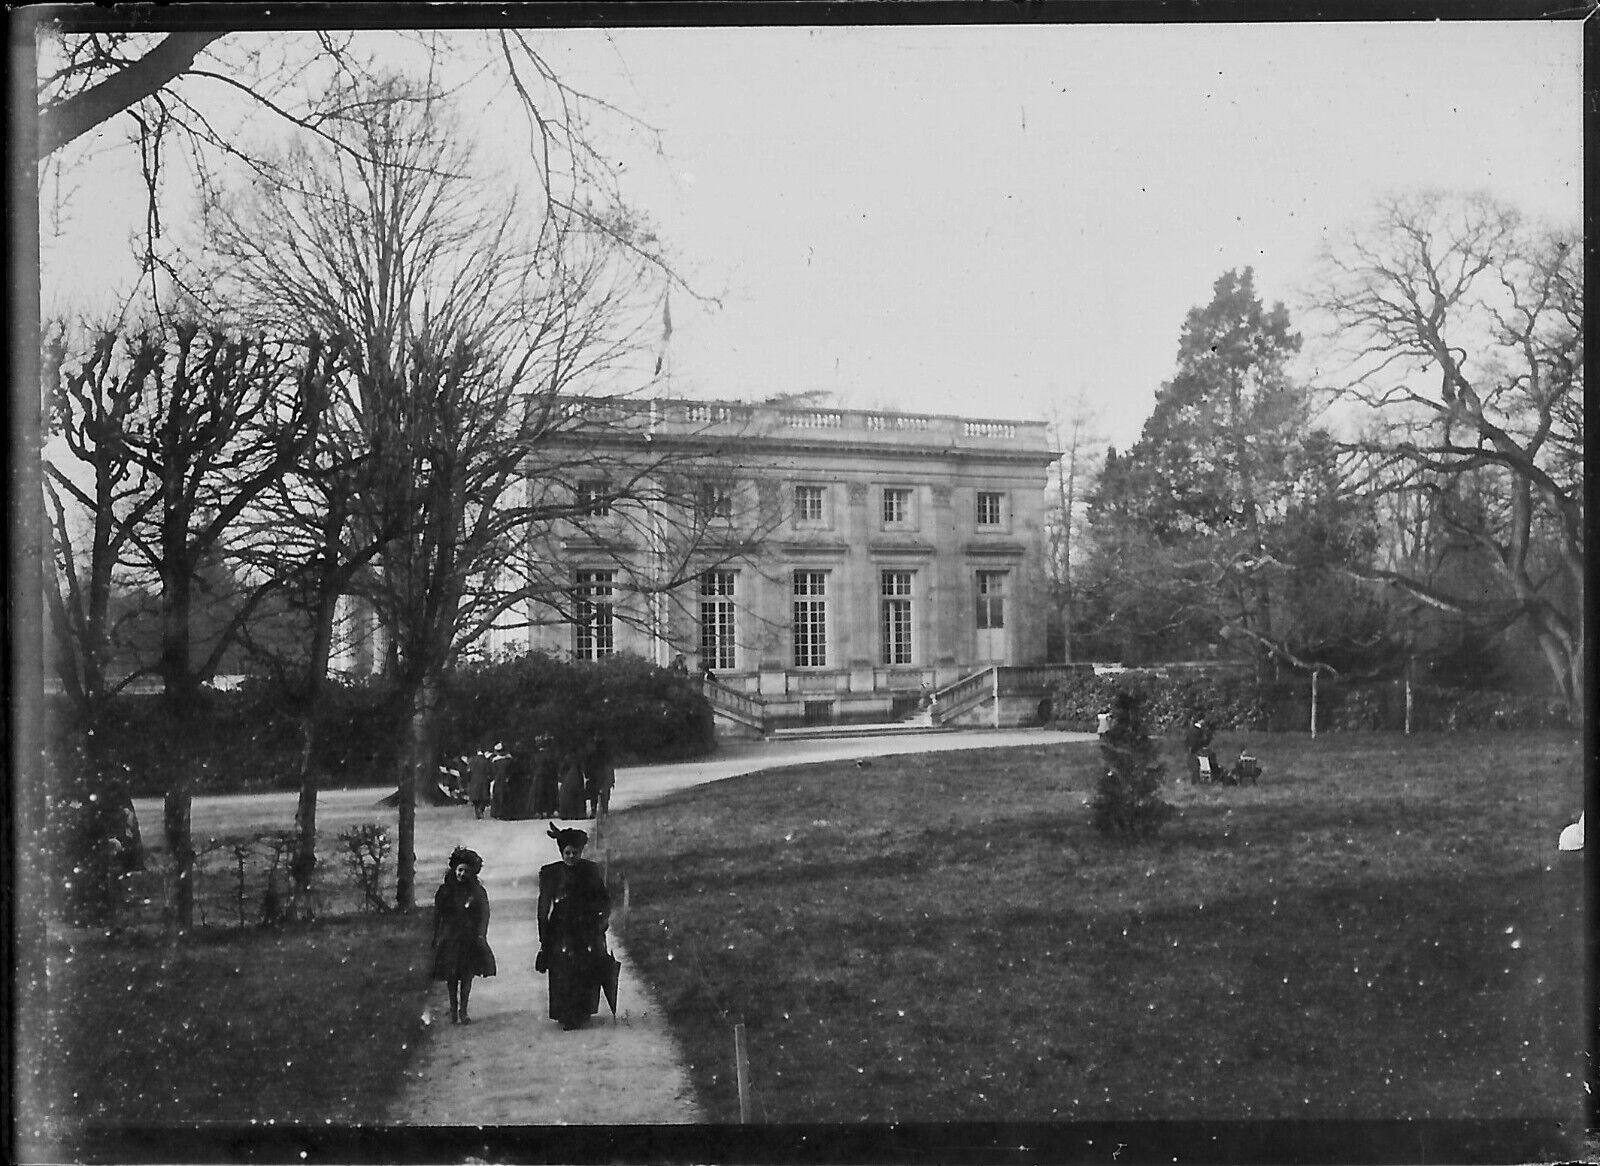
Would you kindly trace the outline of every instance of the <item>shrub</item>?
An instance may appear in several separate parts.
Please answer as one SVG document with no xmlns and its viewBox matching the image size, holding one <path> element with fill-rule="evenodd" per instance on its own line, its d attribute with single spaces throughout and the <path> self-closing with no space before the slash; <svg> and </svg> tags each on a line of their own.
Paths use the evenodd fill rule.
<svg viewBox="0 0 1600 1166">
<path fill-rule="evenodd" d="M 363 823 L 339 831 L 338 840 L 343 850 L 342 859 L 362 892 L 362 909 L 388 910 L 388 904 L 382 893 L 387 862 L 392 848 L 388 827 L 378 823 Z"/>
<path fill-rule="evenodd" d="M 535 652 L 466 667 L 451 675 L 445 686 L 439 738 L 442 755 L 469 753 L 488 744 L 501 743 L 513 754 L 531 750 L 534 736 L 549 732 L 561 748 L 577 748 L 597 730 L 609 737 L 618 760 L 660 761 L 707 755 L 715 747 L 711 711 L 695 681 L 626 653 L 595 662 L 569 662 L 544 653 Z"/>
<path fill-rule="evenodd" d="M 1172 812 L 1172 807 L 1159 796 L 1165 770 L 1146 723 L 1145 695 L 1131 686 L 1119 689 L 1113 696 L 1110 726 L 1100 743 L 1104 768 L 1091 803 L 1092 823 L 1101 834 L 1128 841 L 1152 837 Z"/>
<path fill-rule="evenodd" d="M 1215 728 L 1304 733 L 1310 729 L 1311 686 L 1308 678 L 1260 681 L 1246 672 L 1163 672 L 1158 669 L 1142 669 L 1102 676 L 1079 672 L 1058 681 L 1051 698 L 1053 722 L 1064 729 L 1093 731 L 1097 715 L 1110 709 L 1117 690 L 1136 692 L 1144 698 L 1146 723 L 1154 734 L 1178 731 L 1194 715 L 1204 716 Z M 1412 685 L 1412 727 L 1418 731 L 1446 731 L 1476 727 L 1528 730 L 1565 727 L 1570 724 L 1565 703 L 1549 694 L 1500 692 Z M 1405 726 L 1405 688 L 1401 680 L 1351 682 L 1324 677 L 1317 687 L 1317 723 L 1319 731 L 1346 732 L 1397 730 Z"/>
</svg>

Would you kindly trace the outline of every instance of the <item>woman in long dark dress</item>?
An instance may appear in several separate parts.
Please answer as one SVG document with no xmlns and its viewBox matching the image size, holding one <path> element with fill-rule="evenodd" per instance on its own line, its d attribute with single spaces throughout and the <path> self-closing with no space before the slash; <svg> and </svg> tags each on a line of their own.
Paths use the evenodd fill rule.
<svg viewBox="0 0 1600 1166">
<path fill-rule="evenodd" d="M 486 939 L 490 912 L 488 896 L 478 879 L 482 866 L 482 858 L 470 849 L 459 847 L 451 855 L 446 875 L 435 896 L 432 979 L 447 981 L 452 1023 L 469 1024 L 468 1006 L 473 976 L 494 976 L 497 970 L 495 958 Z"/>
<path fill-rule="evenodd" d="M 609 811 L 609 798 L 615 782 L 615 766 L 609 740 L 604 734 L 597 732 L 591 735 L 583 762 L 586 800 L 588 804 L 589 816 L 598 819 L 601 814 Z"/>
<path fill-rule="evenodd" d="M 561 756 L 558 803 L 558 816 L 565 821 L 578 820 L 587 817 L 587 807 L 585 797 L 585 783 L 581 757 L 572 749 L 566 749 Z"/>
<path fill-rule="evenodd" d="M 534 777 L 533 816 L 546 818 L 555 817 L 558 811 L 560 762 L 553 740 L 548 734 L 541 734 L 537 739 L 533 768 Z"/>
<path fill-rule="evenodd" d="M 602 982 L 612 962 L 605 941 L 611 902 L 598 864 L 581 857 L 589 837 L 583 830 L 550 828 L 549 833 L 557 841 L 562 860 L 542 867 L 539 873 L 538 928 L 541 947 L 535 968 L 549 975 L 549 1016 L 568 1030 L 582 1027 L 599 1009 Z"/>
</svg>

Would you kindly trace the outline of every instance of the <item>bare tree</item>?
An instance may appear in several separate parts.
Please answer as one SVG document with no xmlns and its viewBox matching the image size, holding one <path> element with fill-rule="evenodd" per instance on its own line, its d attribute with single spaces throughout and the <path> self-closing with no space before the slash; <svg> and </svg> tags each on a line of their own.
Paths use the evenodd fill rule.
<svg viewBox="0 0 1600 1166">
<path fill-rule="evenodd" d="M 1457 553 L 1469 547 L 1501 581 L 1497 594 L 1453 585 L 1460 577 L 1436 572 L 1437 560 L 1398 562 L 1363 574 L 1440 610 L 1473 615 L 1507 606 L 1534 631 L 1559 690 L 1576 710 L 1584 695 L 1583 280 L 1580 239 L 1575 233 L 1531 223 L 1515 210 L 1484 197 L 1453 197 L 1431 192 L 1383 200 L 1372 218 L 1327 250 L 1314 299 L 1330 318 L 1334 346 L 1348 363 L 1337 397 L 1376 412 L 1378 419 L 1360 439 L 1347 444 L 1354 490 L 1414 497 Z"/>
<path fill-rule="evenodd" d="M 159 582 L 159 653 L 146 668 L 162 679 L 165 711 L 179 727 L 193 721 L 201 684 L 213 674 L 234 633 L 265 589 L 233 611 L 224 627 L 204 644 L 195 642 L 196 582 L 243 511 L 299 458 L 318 424 L 330 362 L 315 341 L 297 367 L 283 346 L 224 335 L 192 321 L 121 336 L 106 331 L 93 340 L 81 362 L 66 373 L 52 401 L 52 416 L 70 455 L 49 465 L 47 481 L 57 540 L 57 585 L 50 589 L 68 666 L 86 692 L 110 693 L 104 666 L 110 577 L 118 567 L 145 572 Z M 180 755 L 165 777 L 164 828 L 176 868 L 171 894 L 172 921 L 181 931 L 191 927 L 193 850 L 188 829 L 194 777 Z M 92 540 L 84 575 L 69 543 L 69 503 L 91 514 Z M 93 466 L 92 488 L 78 483 L 75 468 Z"/>
<path fill-rule="evenodd" d="M 1072 403 L 1071 412 L 1065 416 L 1058 414 L 1050 420 L 1051 443 L 1060 455 L 1052 474 L 1053 497 L 1047 507 L 1045 524 L 1046 552 L 1044 561 L 1045 587 L 1054 623 L 1061 639 L 1061 659 L 1069 663 L 1073 658 L 1074 582 L 1076 538 L 1082 522 L 1081 509 L 1085 486 L 1098 471 L 1086 449 L 1093 440 L 1091 417 L 1081 393 Z"/>
<path fill-rule="evenodd" d="M 231 28 L 150 31 L 147 14 L 78 7 L 42 20 L 36 98 L 37 150 L 29 155 L 58 171 L 75 163 L 69 146 L 97 127 L 122 126 L 147 188 L 142 259 L 148 275 L 172 262 L 163 250 L 166 185 L 182 160 L 205 189 L 225 162 L 238 163 L 269 178 L 277 152 L 258 149 L 240 127 L 258 113 L 338 151 L 360 148 L 336 128 L 350 94 L 380 82 L 393 84 L 396 62 L 419 62 L 410 96 L 421 100 L 443 88 L 477 78 L 498 86 L 527 124 L 529 152 L 543 195 L 561 213 L 602 232 L 609 230 L 622 203 L 617 170 L 592 137 L 592 119 L 601 114 L 654 138 L 655 129 L 602 98 L 568 82 L 555 70 L 536 37 L 517 29 L 389 29 L 243 35 Z M 615 241 L 631 245 L 625 233 Z"/>
<path fill-rule="evenodd" d="M 432 770 L 433 729 L 442 675 L 471 641 L 518 605 L 565 603 L 572 581 L 551 579 L 547 562 L 526 552 L 536 532 L 561 519 L 581 520 L 600 501 L 660 500 L 667 488 L 652 470 L 647 414 L 625 402 L 629 360 L 643 348 L 658 299 L 660 260 L 647 229 L 621 212 L 573 215 L 546 197 L 533 200 L 528 222 L 516 197 L 493 204 L 446 101 L 398 77 L 346 95 L 343 113 L 323 126 L 338 145 L 298 142 L 273 164 L 278 179 L 213 202 L 207 229 L 212 265 L 201 285 L 243 318 L 279 329 L 304 320 L 338 340 L 349 368 L 332 400 L 329 426 L 368 463 L 350 491 L 358 544 L 382 546 L 364 583 L 392 644 L 393 678 L 411 715 L 399 783 L 397 902 L 414 906 L 414 811 L 419 781 Z M 579 471 L 603 483 L 597 496 L 579 492 Z"/>
<path fill-rule="evenodd" d="M 51 439 L 43 469 L 46 525 L 52 560 L 44 586 L 55 669 L 73 718 L 67 734 L 79 743 L 89 794 L 85 810 L 99 821 L 90 828 L 94 836 L 108 839 L 125 837 L 130 851 L 124 861 L 130 870 L 143 864 L 142 841 L 129 790 L 116 777 L 105 751 L 106 717 L 112 697 L 138 673 L 112 671 L 120 615 L 113 605 L 114 578 L 128 556 L 128 543 L 140 521 L 157 500 L 138 468 L 122 432 L 140 413 L 139 382 L 117 358 L 115 332 L 101 332 L 74 366 L 64 367 L 68 346 L 65 326 L 58 325 L 47 345 L 44 363 L 46 433 Z M 116 869 L 85 860 L 85 875 L 99 885 L 86 889 L 102 913 L 110 908 Z M 69 855 L 65 860 L 76 863 L 87 856 Z"/>
</svg>

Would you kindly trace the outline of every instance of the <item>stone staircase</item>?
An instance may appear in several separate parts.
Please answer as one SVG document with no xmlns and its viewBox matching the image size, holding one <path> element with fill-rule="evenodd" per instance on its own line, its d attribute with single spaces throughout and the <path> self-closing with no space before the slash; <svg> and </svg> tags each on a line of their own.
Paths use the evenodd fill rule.
<svg viewBox="0 0 1600 1166">
<path fill-rule="evenodd" d="M 822 724 L 777 728 L 769 726 L 764 700 L 713 681 L 703 681 L 702 688 L 721 728 L 748 735 L 779 739 L 797 739 L 936 732 L 946 728 L 1009 727 L 1037 723 L 1040 703 L 1063 675 L 1091 665 L 1053 665 L 1007 666 L 988 665 L 933 693 L 931 706 L 892 722 Z"/>
</svg>

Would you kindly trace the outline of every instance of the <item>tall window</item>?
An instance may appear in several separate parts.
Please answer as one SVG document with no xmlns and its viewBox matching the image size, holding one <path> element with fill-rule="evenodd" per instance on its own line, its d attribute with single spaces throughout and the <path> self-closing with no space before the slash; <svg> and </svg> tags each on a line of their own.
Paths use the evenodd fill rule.
<svg viewBox="0 0 1600 1166">
<path fill-rule="evenodd" d="M 909 488 L 885 487 L 882 493 L 882 520 L 885 525 L 898 525 L 910 522 L 911 515 L 912 492 Z"/>
<path fill-rule="evenodd" d="M 735 634 L 735 571 L 707 571 L 700 576 L 700 654 L 705 666 L 718 671 L 730 671 L 736 669 Z"/>
<path fill-rule="evenodd" d="M 913 571 L 885 571 L 881 573 L 882 617 L 881 626 L 883 663 L 892 664 L 912 664 L 912 593 Z"/>
<path fill-rule="evenodd" d="M 614 614 L 613 597 L 614 571 L 578 571 L 576 575 L 575 601 L 574 605 L 575 639 L 574 655 L 581 660 L 596 660 L 614 653 Z"/>
<path fill-rule="evenodd" d="M 603 517 L 610 514 L 609 485 L 603 480 L 586 480 L 578 483 L 577 494 L 581 513 L 587 516 Z"/>
<path fill-rule="evenodd" d="M 730 483 L 723 481 L 701 481 L 698 486 L 696 497 L 696 507 L 697 517 L 703 521 L 732 518 L 732 488 Z"/>
<path fill-rule="evenodd" d="M 982 526 L 1000 526 L 1003 522 L 1003 493 L 980 491 L 977 494 L 977 525 Z"/>
<path fill-rule="evenodd" d="M 978 571 L 977 576 L 977 620 L 976 625 L 978 629 L 998 629 L 1004 627 L 1004 591 L 1007 572 L 1001 571 Z"/>
<path fill-rule="evenodd" d="M 826 624 L 826 594 L 827 572 L 798 570 L 793 573 L 793 624 L 794 664 L 798 667 L 824 667 L 827 662 Z"/>
<path fill-rule="evenodd" d="M 796 485 L 795 490 L 795 518 L 798 523 L 821 523 L 824 519 L 825 488 L 820 485 Z"/>
</svg>

